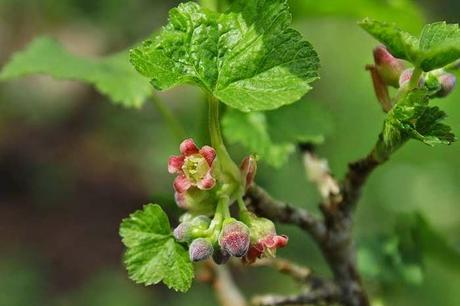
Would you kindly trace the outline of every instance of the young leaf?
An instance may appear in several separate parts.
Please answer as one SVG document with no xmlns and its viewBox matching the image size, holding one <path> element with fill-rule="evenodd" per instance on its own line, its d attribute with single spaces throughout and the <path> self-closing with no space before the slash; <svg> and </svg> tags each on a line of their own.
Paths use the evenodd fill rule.
<svg viewBox="0 0 460 306">
<path fill-rule="evenodd" d="M 405 98 L 393 107 L 393 108 L 388 114 L 384 123 L 383 136 L 383 140 L 388 150 L 393 151 L 409 138 L 413 138 L 421 141 L 428 145 L 443 144 L 449 144 L 455 140 L 455 135 L 451 132 L 451 128 L 441 122 L 447 115 L 436 107 L 431 107 L 428 105 L 429 97 L 426 89 L 415 89 L 407 94 Z"/>
<path fill-rule="evenodd" d="M 127 248 L 124 258 L 124 262 L 126 266 L 131 279 L 138 283 L 143 283 L 146 285 L 156 284 L 161 281 L 169 287 L 181 292 L 185 292 L 190 288 L 193 275 L 193 267 L 186 250 L 172 237 L 168 218 L 159 205 L 155 204 L 149 204 L 144 206 L 143 210 L 137 211 L 122 221 L 120 228 L 120 235 L 124 244 Z"/>
<path fill-rule="evenodd" d="M 428 71 L 445 66 L 446 65 L 455 61 L 460 58 L 460 30 L 458 24 L 447 24 L 444 22 L 438 22 L 436 23 L 426 25 L 422 31 L 420 39 L 420 49 L 422 52 L 421 58 L 419 60 L 420 66 L 424 71 Z"/>
<path fill-rule="evenodd" d="M 240 143 L 250 151 L 257 154 L 263 160 L 272 166 L 279 167 L 283 165 L 288 159 L 289 155 L 295 151 L 296 144 L 300 142 L 305 142 L 322 143 L 325 136 L 331 132 L 332 128 L 332 120 L 330 114 L 317 104 L 306 101 L 300 101 L 294 104 L 285 106 L 273 111 L 263 112 L 243 113 L 236 110 L 228 110 L 223 117 L 223 131 L 227 139 L 233 143 Z"/>
<path fill-rule="evenodd" d="M 413 62 L 416 60 L 418 48 L 418 39 L 410 34 L 400 29 L 394 24 L 376 21 L 367 18 L 359 23 L 362 28 L 386 46 L 393 56 Z"/>
<path fill-rule="evenodd" d="M 129 65 L 127 52 L 123 52 L 98 59 L 89 59 L 80 57 L 73 55 L 64 49 L 62 45 L 50 38 L 46 37 L 40 37 L 31 42 L 26 49 L 15 54 L 9 63 L 6 64 L 0 74 L 0 80 L 7 80 L 23 76 L 35 74 L 46 74 L 59 79 L 77 80 L 94 85 L 100 92 L 108 96 L 113 102 L 128 107 L 140 107 L 144 101 L 152 92 L 147 80 L 141 76 Z"/>
<path fill-rule="evenodd" d="M 394 56 L 410 61 L 415 66 L 425 71 L 429 71 L 443 67 L 459 59 L 460 57 L 460 30 L 458 24 L 448 24 L 444 22 L 439 22 L 426 25 L 418 39 L 408 33 L 401 30 L 393 24 L 366 19 L 360 23 L 364 29 L 387 47 Z"/>
<path fill-rule="evenodd" d="M 235 3 L 229 12 L 220 14 L 206 10 L 193 2 L 183 3 L 170 11 L 169 22 L 158 36 L 144 42 L 142 46 L 131 50 L 130 61 L 140 73 L 149 78 L 156 88 L 163 90 L 185 83 L 198 85 L 228 105 L 243 111 L 252 111 L 273 109 L 296 101 L 312 88 L 308 84 L 317 79 L 319 62 L 317 55 L 310 44 L 302 39 L 301 34 L 290 28 L 291 18 L 286 0 L 260 0 L 248 1 L 240 0 Z"/>
</svg>

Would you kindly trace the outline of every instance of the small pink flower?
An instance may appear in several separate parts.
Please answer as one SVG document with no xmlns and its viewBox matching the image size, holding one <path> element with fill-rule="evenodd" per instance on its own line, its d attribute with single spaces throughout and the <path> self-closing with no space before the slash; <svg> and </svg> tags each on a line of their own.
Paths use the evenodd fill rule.
<svg viewBox="0 0 460 306">
<path fill-rule="evenodd" d="M 275 256 L 277 248 L 281 248 L 286 246 L 288 242 L 288 237 L 284 235 L 270 234 L 260 239 L 255 243 L 251 244 L 244 258 L 244 262 L 249 263 L 249 264 L 255 262 L 255 260 L 264 256 Z"/>
<path fill-rule="evenodd" d="M 196 187 L 202 190 L 208 190 L 214 187 L 216 182 L 214 177 L 212 175 L 212 164 L 216 156 L 215 150 L 209 146 L 204 146 L 199 150 L 192 139 L 185 139 L 180 145 L 180 149 L 181 155 L 177 156 L 170 156 L 168 164 L 168 173 L 175 173 L 178 175 L 173 184 L 176 194 L 176 199 L 183 197 L 183 193 L 192 187 Z"/>
</svg>

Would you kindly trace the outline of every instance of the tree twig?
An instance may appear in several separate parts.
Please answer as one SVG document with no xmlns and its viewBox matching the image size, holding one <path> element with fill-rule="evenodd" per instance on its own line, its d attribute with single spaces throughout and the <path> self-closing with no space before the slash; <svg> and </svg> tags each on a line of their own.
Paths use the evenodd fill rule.
<svg viewBox="0 0 460 306">
<path fill-rule="evenodd" d="M 250 207 L 258 214 L 277 221 L 296 225 L 308 232 L 317 243 L 326 259 L 334 275 L 335 284 L 339 287 L 341 293 L 338 299 L 341 304 L 347 306 L 369 306 L 369 301 L 356 264 L 354 243 L 352 237 L 352 213 L 360 197 L 362 188 L 368 177 L 376 168 L 387 159 L 378 159 L 374 150 L 364 158 L 349 164 L 348 171 L 338 193 L 334 186 L 336 182 L 325 163 L 315 155 L 311 146 L 303 146 L 304 163 L 315 163 L 305 166 L 308 169 L 317 171 L 314 181 L 318 186 L 323 197 L 323 202 L 320 206 L 325 220 L 319 220 L 303 209 L 273 199 L 260 187 L 254 186 L 249 189 L 247 196 Z M 289 297 L 285 302 L 294 301 L 296 297 Z M 277 300 L 279 305 L 286 305 Z"/>
<path fill-rule="evenodd" d="M 212 286 L 215 292 L 219 305 L 224 306 L 247 306 L 248 303 L 243 295 L 235 283 L 231 274 L 227 266 L 223 265 L 217 265 L 211 261 L 207 261 L 203 267 L 202 265 L 203 270 L 202 270 L 197 274 L 199 279 L 204 282 L 209 282 Z"/>
<path fill-rule="evenodd" d="M 287 203 L 273 199 L 264 189 L 254 184 L 249 189 L 246 196 L 246 201 L 249 208 L 257 214 L 279 222 L 296 225 L 308 232 L 317 240 L 323 240 L 326 234 L 326 228 L 322 221 L 317 218 L 304 209 L 296 207 Z"/>
<path fill-rule="evenodd" d="M 285 274 L 291 277 L 296 281 L 300 283 L 306 283 L 313 279 L 312 270 L 307 267 L 301 266 L 286 259 L 278 258 L 263 258 L 250 265 L 255 267 L 262 266 L 266 266 L 271 267 L 277 270 L 281 273 Z"/>
</svg>

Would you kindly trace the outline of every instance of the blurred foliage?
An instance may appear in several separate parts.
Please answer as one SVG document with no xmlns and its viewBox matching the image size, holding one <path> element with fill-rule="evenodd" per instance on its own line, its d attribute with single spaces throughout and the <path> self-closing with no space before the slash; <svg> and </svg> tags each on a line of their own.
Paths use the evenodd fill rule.
<svg viewBox="0 0 460 306">
<path fill-rule="evenodd" d="M 59 79 L 65 79 L 82 81 L 94 85 L 100 92 L 109 96 L 112 101 L 128 107 L 140 107 L 152 90 L 146 79 L 139 75 L 129 63 L 127 51 L 97 60 L 92 60 L 74 56 L 66 51 L 58 42 L 46 37 L 36 38 L 24 51 L 15 54 L 13 58 L 2 70 L 0 76 L 0 80 L 6 80 L 32 74 L 44 74 L 52 76 Z"/>
</svg>

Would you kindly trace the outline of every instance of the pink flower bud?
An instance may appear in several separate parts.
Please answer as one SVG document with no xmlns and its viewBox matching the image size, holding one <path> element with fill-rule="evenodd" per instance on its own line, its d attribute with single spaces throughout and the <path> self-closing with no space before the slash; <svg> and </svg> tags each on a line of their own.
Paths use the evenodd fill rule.
<svg viewBox="0 0 460 306">
<path fill-rule="evenodd" d="M 236 257 L 241 257 L 245 255 L 249 247 L 250 240 L 250 236 L 248 227 L 243 223 L 232 218 L 224 220 L 224 224 L 218 240 L 220 246 L 222 250 L 226 252 L 230 255 Z"/>
<path fill-rule="evenodd" d="M 257 168 L 257 163 L 255 157 L 251 155 L 244 158 L 240 166 L 241 174 L 242 174 L 243 182 L 245 186 L 246 191 L 251 185 L 253 183 Z"/>
<path fill-rule="evenodd" d="M 438 78 L 438 80 L 441 86 L 441 88 L 436 94 L 437 97 L 444 97 L 451 93 L 455 87 L 456 85 L 456 79 L 455 75 L 448 73 L 442 73 Z"/>
<path fill-rule="evenodd" d="M 191 237 L 191 231 L 192 227 L 190 222 L 182 222 L 184 223 L 180 223 L 173 231 L 173 235 L 175 238 L 177 240 L 181 242 L 185 242 L 189 240 Z"/>
<path fill-rule="evenodd" d="M 213 252 L 213 247 L 211 243 L 211 242 L 204 238 L 198 238 L 194 240 L 193 240 L 189 248 L 189 256 L 191 261 L 194 262 L 204 260 L 212 256 Z"/>
<path fill-rule="evenodd" d="M 383 46 L 379 46 L 374 49 L 373 54 L 377 70 L 381 78 L 386 85 L 392 86 L 397 88 L 399 84 L 398 82 L 400 75 L 404 69 L 404 65 L 402 61 L 396 58 Z"/>
<path fill-rule="evenodd" d="M 217 153 L 212 147 L 204 146 L 199 150 L 192 139 L 186 139 L 181 143 L 180 148 L 181 155 L 177 156 L 170 156 L 168 164 L 168 172 L 177 174 L 178 175 L 175 180 L 173 186 L 177 193 L 182 194 L 190 188 L 194 186 L 202 190 L 208 190 L 214 187 L 216 181 L 212 174 L 212 165 Z"/>
</svg>

